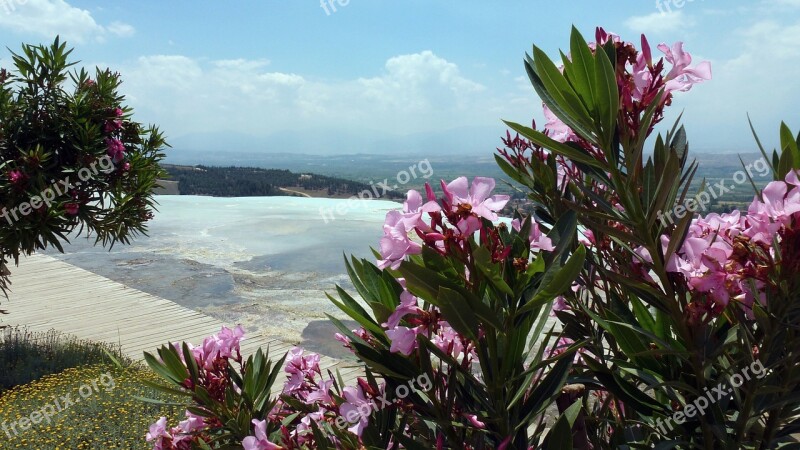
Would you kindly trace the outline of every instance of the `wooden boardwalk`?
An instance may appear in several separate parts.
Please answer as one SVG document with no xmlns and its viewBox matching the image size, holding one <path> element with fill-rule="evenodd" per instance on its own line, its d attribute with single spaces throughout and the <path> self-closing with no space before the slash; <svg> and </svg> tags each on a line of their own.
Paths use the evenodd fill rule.
<svg viewBox="0 0 800 450">
<path fill-rule="evenodd" d="M 0 325 L 25 327 L 34 333 L 54 330 L 83 339 L 120 345 L 122 352 L 134 360 L 143 360 L 144 351 L 153 353 L 159 347 L 170 342 L 183 341 L 199 344 L 203 338 L 219 331 L 223 325 L 231 327 L 237 324 L 228 324 L 165 299 L 151 295 L 45 255 L 34 255 L 20 260 L 20 267 L 11 267 L 12 291 L 7 299 L 0 297 L 0 309 L 8 311 L 8 315 L 0 315 Z M 269 351 L 272 359 L 278 359 L 295 344 L 248 333 L 241 345 L 243 355 L 247 357 L 259 348 Z M 322 356 L 320 366 L 324 374 L 326 369 L 339 370 L 346 384 L 350 385 L 360 371 L 350 362 L 345 362 Z"/>
</svg>

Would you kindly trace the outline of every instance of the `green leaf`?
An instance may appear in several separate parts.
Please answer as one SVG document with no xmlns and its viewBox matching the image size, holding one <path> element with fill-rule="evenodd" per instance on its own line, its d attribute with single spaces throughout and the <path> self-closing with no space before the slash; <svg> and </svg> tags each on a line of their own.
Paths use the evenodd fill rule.
<svg viewBox="0 0 800 450">
<path fill-rule="evenodd" d="M 597 112 L 600 123 L 599 124 L 603 134 L 601 136 L 602 144 L 602 148 L 609 152 L 613 150 L 612 149 L 616 127 L 617 116 L 619 112 L 619 95 L 614 67 L 611 62 L 606 53 L 602 51 L 597 51 L 595 55 L 595 65 L 594 69 L 597 103 Z"/>
<path fill-rule="evenodd" d="M 552 151 L 557 154 L 576 162 L 603 169 L 605 165 L 590 155 L 583 149 L 578 148 L 554 140 L 538 130 L 534 130 L 529 127 L 512 122 L 504 121 L 505 124 L 515 131 L 535 144 Z"/>
<path fill-rule="evenodd" d="M 631 406 L 634 410 L 642 413 L 646 415 L 652 415 L 656 412 L 667 413 L 665 407 L 658 402 L 641 391 L 638 387 L 631 384 L 625 380 L 615 371 L 613 372 L 605 366 L 591 358 L 583 357 L 584 362 L 602 384 L 607 389 L 613 393 L 618 397 L 627 405 Z"/>
<path fill-rule="evenodd" d="M 564 386 L 573 363 L 572 352 L 568 351 L 559 356 L 562 356 L 542 380 L 535 387 L 523 404 L 522 413 L 527 417 L 531 417 L 537 415 L 548 406 L 561 391 Z M 513 407 L 513 404 L 508 406 Z"/>
<path fill-rule="evenodd" d="M 771 159 L 768 155 L 758 136 L 751 119 L 748 113 L 747 117 L 750 129 L 756 142 L 760 152 L 763 156 L 765 161 L 770 165 L 770 168 L 776 178 L 774 179 L 778 180 L 776 170 L 776 165 L 771 163 Z"/>
<path fill-rule="evenodd" d="M 479 324 L 477 318 L 468 303 L 458 292 L 444 287 L 440 287 L 438 295 L 438 305 L 442 312 L 442 314 L 447 321 L 456 331 L 472 340 L 477 340 L 476 334 L 479 329 Z"/>
<path fill-rule="evenodd" d="M 536 308 L 547 302 L 551 301 L 564 292 L 571 288 L 573 283 L 581 272 L 585 260 L 586 250 L 584 246 L 580 245 L 570 257 L 564 266 L 560 266 L 553 264 L 546 272 L 538 288 L 531 298 L 519 311 L 519 313 L 527 312 Z"/>
<path fill-rule="evenodd" d="M 513 296 L 514 294 L 513 290 L 508 285 L 503 278 L 502 271 L 500 265 L 492 261 L 492 256 L 488 249 L 481 247 L 476 247 L 473 253 L 476 265 L 482 274 L 486 277 L 490 284 L 506 295 Z"/>
<path fill-rule="evenodd" d="M 404 277 L 409 291 L 416 296 L 438 307 L 442 307 L 439 297 L 439 289 L 446 288 L 455 291 L 465 300 L 474 314 L 481 319 L 484 325 L 490 325 L 497 329 L 503 329 L 502 323 L 498 318 L 496 312 L 489 308 L 483 301 L 468 290 L 433 271 L 409 261 L 404 261 L 398 270 Z"/>
<path fill-rule="evenodd" d="M 565 72 L 567 67 L 569 67 L 568 75 L 573 86 L 587 108 L 593 114 L 597 108 L 594 91 L 594 76 L 593 72 L 594 58 L 587 42 L 575 26 L 573 26 L 570 41 L 570 46 L 572 61 L 570 66 L 565 65 Z"/>
<path fill-rule="evenodd" d="M 780 129 L 780 136 L 781 148 L 783 152 L 791 152 L 794 156 L 800 153 L 797 142 L 794 135 L 786 123 L 782 121 Z"/>
<path fill-rule="evenodd" d="M 552 61 L 541 50 L 534 46 L 534 60 L 526 58 L 525 67 L 534 88 L 539 96 L 552 112 L 576 133 L 591 142 L 597 144 L 597 141 L 591 128 L 593 122 L 586 107 L 581 102 L 577 94 L 569 84 Z"/>
<path fill-rule="evenodd" d="M 572 428 L 580 412 L 582 406 L 580 401 L 575 401 L 571 406 L 566 409 L 556 422 L 551 430 L 548 434 L 545 444 L 547 450 L 573 450 Z"/>
</svg>

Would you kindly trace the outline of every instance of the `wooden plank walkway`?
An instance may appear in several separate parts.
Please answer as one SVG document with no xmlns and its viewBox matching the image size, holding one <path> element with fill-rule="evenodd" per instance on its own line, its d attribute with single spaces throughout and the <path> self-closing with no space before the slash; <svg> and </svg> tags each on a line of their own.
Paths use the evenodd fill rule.
<svg viewBox="0 0 800 450">
<path fill-rule="evenodd" d="M 197 345 L 206 337 L 219 331 L 223 325 L 230 327 L 234 326 L 159 297 L 151 295 L 45 255 L 34 255 L 20 260 L 20 267 L 11 267 L 12 291 L 7 299 L 0 297 L 0 309 L 8 311 L 8 315 L 0 315 L 0 325 L 25 327 L 32 332 L 45 332 L 52 329 L 83 339 L 120 345 L 123 353 L 134 360 L 143 360 L 144 351 L 152 352 L 168 342 L 187 341 Z M 270 350 L 270 355 L 276 360 L 295 344 L 248 333 L 241 345 L 242 353 L 246 358 L 260 348 Z M 350 386 L 361 371 L 351 363 L 322 356 L 320 366 L 324 374 L 326 369 L 339 370 L 346 384 Z"/>
</svg>

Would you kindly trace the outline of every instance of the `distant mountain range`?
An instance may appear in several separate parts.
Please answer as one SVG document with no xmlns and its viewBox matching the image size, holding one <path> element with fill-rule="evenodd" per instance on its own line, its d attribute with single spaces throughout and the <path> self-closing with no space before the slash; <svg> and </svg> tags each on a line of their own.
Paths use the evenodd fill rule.
<svg viewBox="0 0 800 450">
<path fill-rule="evenodd" d="M 429 160 L 434 172 L 433 179 L 446 179 L 461 175 L 474 176 L 504 177 L 494 160 L 494 146 L 477 153 L 460 153 L 433 151 L 408 151 L 320 155 L 302 151 L 290 152 L 262 152 L 239 150 L 223 146 L 212 150 L 190 149 L 177 145 L 167 151 L 166 163 L 180 165 L 236 166 L 289 170 L 299 172 L 311 172 L 365 182 L 380 180 L 384 177 L 392 177 L 411 166 L 425 160 Z M 700 163 L 698 178 L 730 177 L 742 168 L 739 157 L 748 165 L 762 158 L 761 153 L 694 153 L 689 155 Z"/>
<path fill-rule="evenodd" d="M 193 134 L 169 139 L 170 144 L 176 152 L 210 152 L 299 153 L 319 155 L 335 155 L 359 153 L 391 154 L 404 153 L 471 154 L 484 154 L 500 144 L 499 136 L 504 132 L 503 124 L 499 123 L 497 127 L 465 127 L 441 131 L 435 131 L 405 135 L 388 135 L 382 132 L 365 130 L 358 133 L 354 133 L 333 129 L 322 129 L 311 131 L 284 131 L 263 137 L 233 132 L 214 132 Z"/>
</svg>

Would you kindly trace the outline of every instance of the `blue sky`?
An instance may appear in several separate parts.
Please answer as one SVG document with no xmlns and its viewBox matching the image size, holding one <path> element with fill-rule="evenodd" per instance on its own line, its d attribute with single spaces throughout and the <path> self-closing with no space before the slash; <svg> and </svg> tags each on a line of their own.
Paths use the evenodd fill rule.
<svg viewBox="0 0 800 450">
<path fill-rule="evenodd" d="M 754 149 L 745 118 L 749 111 L 764 140 L 773 146 L 780 121 L 785 119 L 796 132 L 800 125 L 796 105 L 800 97 L 800 0 L 744 1 L 701 0 L 661 0 L 660 9 L 655 1 L 574 2 L 514 1 L 493 2 L 332 0 L 325 11 L 317 0 L 187 1 L 142 0 L 123 2 L 64 0 L 0 0 L 0 41 L 14 51 L 22 43 L 48 42 L 58 33 L 76 47 L 75 56 L 88 66 L 107 66 L 122 73 L 129 104 L 136 109 L 138 121 L 158 123 L 172 140 L 185 146 L 228 141 L 251 150 L 281 151 L 288 141 L 311 152 L 371 152 L 394 147 L 385 144 L 393 140 L 435 146 L 445 137 L 468 136 L 454 142 L 490 152 L 504 128 L 499 119 L 529 122 L 531 117 L 541 118 L 541 106 L 525 76 L 521 58 L 534 42 L 552 55 L 568 45 L 569 28 L 574 23 L 589 39 L 598 24 L 637 44 L 643 31 L 652 43 L 684 41 L 697 62 L 710 60 L 715 79 L 678 96 L 668 120 L 685 108 L 684 122 L 696 151 L 750 151 Z M 1 52 L 0 65 L 9 66 L 8 52 Z"/>
</svg>

